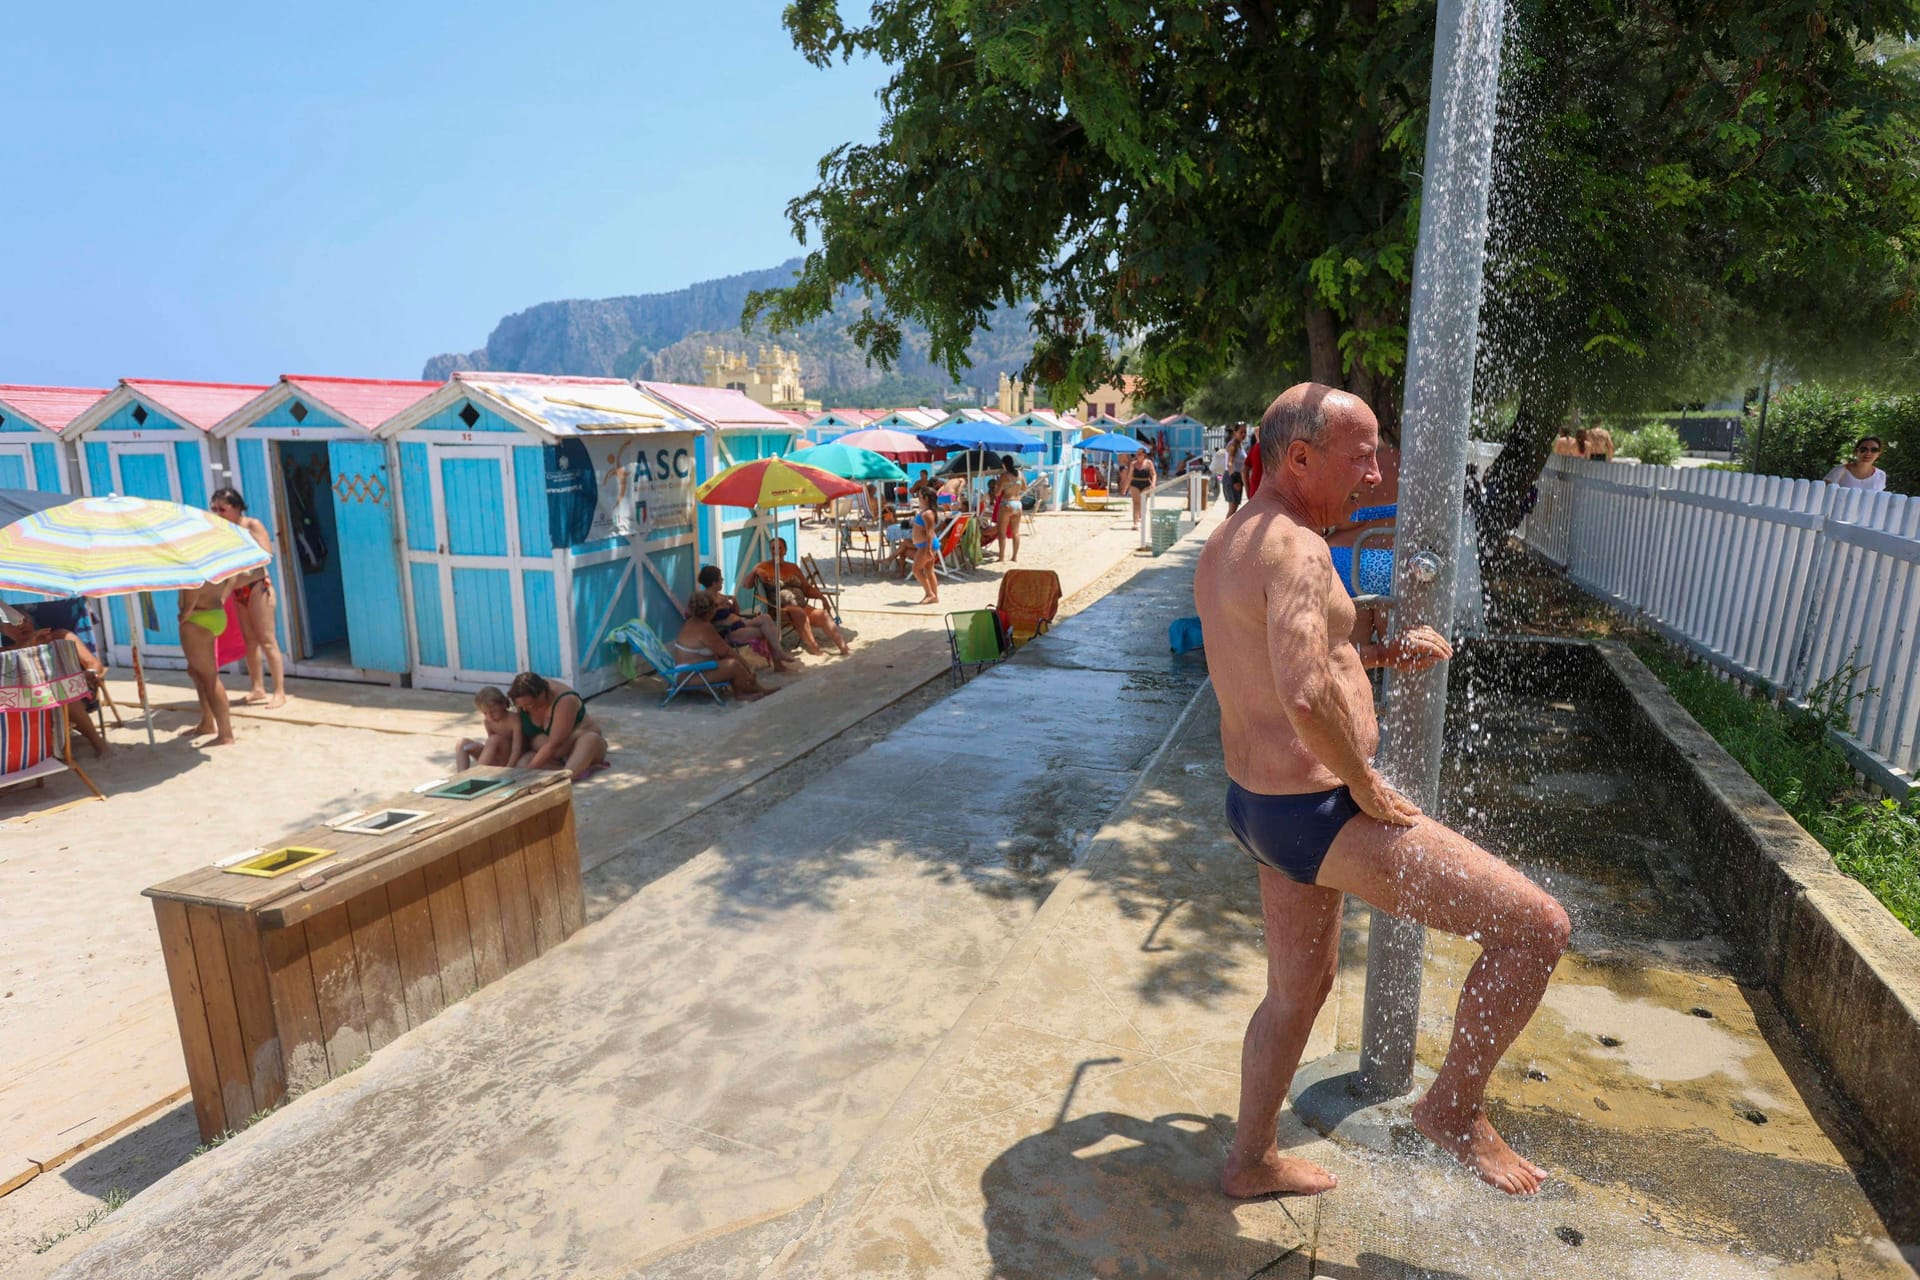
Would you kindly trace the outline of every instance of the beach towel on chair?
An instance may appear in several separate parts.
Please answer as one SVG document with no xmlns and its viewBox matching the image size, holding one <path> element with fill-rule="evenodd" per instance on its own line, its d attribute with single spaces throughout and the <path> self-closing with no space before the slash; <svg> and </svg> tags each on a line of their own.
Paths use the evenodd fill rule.
<svg viewBox="0 0 1920 1280">
<path fill-rule="evenodd" d="M 1013 644 L 1023 644 L 1051 626 L 1061 601 L 1062 589 L 1058 575 L 1053 570 L 1013 570 L 1006 572 L 1001 582 L 996 609 L 1004 619 Z"/>
</svg>

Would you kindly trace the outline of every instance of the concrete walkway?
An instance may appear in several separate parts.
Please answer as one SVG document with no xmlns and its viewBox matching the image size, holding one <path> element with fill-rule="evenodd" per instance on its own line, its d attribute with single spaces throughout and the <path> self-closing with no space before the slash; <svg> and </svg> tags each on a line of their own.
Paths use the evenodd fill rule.
<svg viewBox="0 0 1920 1280">
<path fill-rule="evenodd" d="M 450 769 L 454 743 L 478 723 L 466 695 L 312 680 L 292 680 L 284 709 L 236 708 L 237 747 L 202 751 L 173 735 L 194 721 L 185 673 L 153 672 L 150 682 L 161 745 L 148 748 L 131 679 L 114 682 L 129 727 L 110 731 L 117 748 L 106 760 L 82 759 L 110 800 L 30 819 L 18 816 L 85 792 L 72 778 L 0 796 L 0 992 L 0 1268 L 12 1245 L 86 1213 L 91 1197 L 77 1191 L 40 1210 L 5 1194 L 177 1104 L 187 1083 L 145 887 L 252 843 L 267 841 Z M 649 863 L 656 835 L 712 808 L 906 698 L 946 668 L 948 649 L 937 610 L 896 609 L 892 602 L 919 595 L 911 584 L 856 575 L 847 582 L 846 619 L 858 636 L 852 657 L 807 658 L 798 673 L 771 679 L 780 696 L 741 707 L 682 698 L 661 709 L 659 682 L 648 678 L 593 698 L 592 709 L 615 745 L 613 768 L 581 788 L 576 808 L 586 869 L 625 858 L 629 869 Z M 1125 518 L 1073 513 L 1039 517 L 1023 548 L 1021 566 L 1053 567 L 1061 574 L 1068 616 L 1144 565 Z M 947 609 L 991 606 L 1002 575 L 992 565 L 944 584 Z M 637 887 L 624 872 L 589 879 L 590 918 Z M 141 1174 L 108 1173 L 105 1187 L 146 1185 L 159 1152 L 141 1152 Z M 828 559 L 827 532 L 808 525 L 800 540 Z"/>
<path fill-rule="evenodd" d="M 63 1276 L 435 1275 L 536 1277 L 617 1273 L 659 1259 L 733 1258 L 792 1238 L 1020 937 L 1040 904 L 1133 785 L 1203 680 L 1200 660 L 1167 656 L 1166 622 L 1191 611 L 1190 580 L 1199 540 L 1190 538 L 1082 614 L 645 889 L 541 962 L 522 969 L 376 1054 L 365 1068 L 313 1092 L 157 1184 L 99 1226 Z"/>
<path fill-rule="evenodd" d="M 1392 1157 L 1330 1143 L 1283 1112 L 1280 1145 L 1335 1171 L 1341 1187 L 1317 1200 L 1227 1201 L 1215 1187 L 1236 1110 L 1241 1035 L 1266 981 L 1255 872 L 1217 820 L 1224 779 L 1211 689 L 1124 810 L 1108 827 L 828 1196 L 810 1228 L 768 1262 L 714 1274 L 774 1277 L 1223 1277 L 1464 1280 L 1647 1277 L 1911 1277 L 1915 1222 L 1895 1229 L 1910 1247 L 1905 1263 L 1880 1216 L 1899 1196 L 1881 1184 L 1762 989 L 1738 983 L 1711 911 L 1685 878 L 1682 852 L 1655 803 L 1659 783 L 1623 763 L 1579 694 L 1546 692 L 1529 706 L 1481 706 L 1452 732 L 1448 815 L 1560 895 L 1576 922 L 1574 941 L 1543 1007 L 1495 1076 L 1490 1109 L 1497 1124 L 1556 1177 L 1537 1198 L 1512 1200 L 1470 1178 L 1416 1137 Z M 1306 1059 L 1356 1047 L 1364 982 L 1366 913 L 1349 903 L 1340 977 L 1307 1046 Z M 1437 1066 L 1472 947 L 1438 936 L 1429 948 L 1419 1056 Z M 665 1265 L 633 1275 L 696 1274 Z"/>
</svg>

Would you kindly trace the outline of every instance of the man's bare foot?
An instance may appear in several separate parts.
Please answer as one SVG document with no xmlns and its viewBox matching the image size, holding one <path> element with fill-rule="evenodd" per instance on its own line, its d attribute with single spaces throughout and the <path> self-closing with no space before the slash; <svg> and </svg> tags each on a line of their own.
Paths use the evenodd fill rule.
<svg viewBox="0 0 1920 1280">
<path fill-rule="evenodd" d="M 286 696 L 283 694 L 277 694 L 265 702 L 265 709 L 277 709 L 283 707 L 286 702 Z"/>
<path fill-rule="evenodd" d="M 839 656 L 850 656 L 852 651 L 849 645 L 842 643 L 839 649 Z"/>
<path fill-rule="evenodd" d="M 234 700 L 240 705 L 255 705 L 267 702 L 268 696 L 264 690 L 252 691 Z"/>
<path fill-rule="evenodd" d="M 205 742 L 195 744 L 197 748 L 202 748 L 235 744 L 236 739 L 233 735 L 229 734 L 225 736 L 214 737 Z"/>
<path fill-rule="evenodd" d="M 1536 1193 L 1549 1175 L 1546 1171 L 1515 1153 L 1478 1108 L 1464 1118 L 1429 1103 L 1430 1094 L 1412 1107 L 1412 1121 L 1419 1131 L 1490 1185 L 1508 1194 L 1529 1195 Z"/>
<path fill-rule="evenodd" d="M 211 735 L 217 733 L 217 726 L 210 723 L 203 722 L 186 729 L 181 730 L 177 736 L 183 738 L 190 738 Z"/>
<path fill-rule="evenodd" d="M 1277 1194 L 1316 1195 L 1332 1189 L 1338 1185 L 1336 1176 L 1310 1161 L 1280 1156 L 1277 1150 L 1271 1148 L 1256 1160 L 1246 1161 L 1231 1153 L 1219 1181 L 1222 1191 L 1230 1197 L 1247 1198 Z"/>
</svg>

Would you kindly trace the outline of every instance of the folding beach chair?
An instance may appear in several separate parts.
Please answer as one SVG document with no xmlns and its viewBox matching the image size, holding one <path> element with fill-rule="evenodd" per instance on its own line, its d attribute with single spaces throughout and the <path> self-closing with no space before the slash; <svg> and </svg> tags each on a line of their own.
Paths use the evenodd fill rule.
<svg viewBox="0 0 1920 1280">
<path fill-rule="evenodd" d="M 69 630 L 105 663 L 93 614 L 93 606 L 84 596 L 37 601 L 20 607 L 36 627 Z M 106 715 L 111 712 L 115 726 L 124 727 L 124 721 L 104 679 L 93 681 L 93 711 L 103 735 L 106 728 Z"/>
<path fill-rule="evenodd" d="M 811 553 L 802 553 L 800 557 L 800 566 L 804 579 L 808 585 L 818 591 L 827 599 L 829 610 L 837 622 L 840 612 L 840 588 L 826 583 L 815 559 Z"/>
<path fill-rule="evenodd" d="M 982 609 L 945 614 L 944 621 L 951 652 L 951 675 L 953 686 L 957 689 L 967 678 L 966 668 L 970 666 L 979 671 L 1002 660 L 1012 650 L 996 610 Z"/>
<path fill-rule="evenodd" d="M 1049 628 L 1056 615 L 1062 596 L 1062 587 L 1057 573 L 1049 570 L 1027 570 L 1011 569 L 1003 576 L 995 608 L 1005 624 L 1011 646 L 1016 648 Z"/>
<path fill-rule="evenodd" d="M 667 646 L 642 620 L 634 619 L 608 632 L 607 643 L 624 643 L 668 683 L 669 688 L 660 705 L 664 707 L 679 693 L 691 687 L 703 689 L 719 704 L 723 705 L 719 688 L 712 683 L 707 673 L 717 670 L 719 662 L 711 659 L 693 663 L 676 662 Z"/>
<path fill-rule="evenodd" d="M 944 577 L 951 576 L 962 568 L 961 548 L 968 529 L 975 520 L 970 514 L 962 513 L 954 516 L 935 541 L 936 573 Z"/>
</svg>

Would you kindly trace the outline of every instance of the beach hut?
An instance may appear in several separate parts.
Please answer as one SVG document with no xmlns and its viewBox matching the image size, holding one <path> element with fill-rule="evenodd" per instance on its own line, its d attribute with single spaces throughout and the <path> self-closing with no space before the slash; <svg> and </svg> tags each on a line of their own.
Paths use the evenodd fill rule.
<svg viewBox="0 0 1920 1280">
<path fill-rule="evenodd" d="M 621 647 L 604 643 L 609 630 L 638 616 L 663 630 L 692 588 L 697 550 L 692 498 L 702 428 L 625 380 L 463 371 L 437 391 L 381 424 L 376 434 L 394 442 L 397 455 L 405 595 L 414 682 L 420 687 L 467 690 L 507 684 L 522 669 L 560 678 L 586 695 L 620 684 Z"/>
<path fill-rule="evenodd" d="M 1167 438 L 1171 457 L 1176 466 L 1188 455 L 1204 457 L 1207 451 L 1205 438 L 1207 430 L 1205 424 L 1185 413 L 1175 413 L 1159 420 L 1158 430 Z"/>
<path fill-rule="evenodd" d="M 886 412 L 867 424 L 870 428 L 899 430 L 914 434 L 921 434 L 931 431 L 949 416 L 931 408 L 897 408 Z"/>
<path fill-rule="evenodd" d="M 439 389 L 443 383 L 287 375 L 214 426 L 213 436 L 226 444 L 233 482 L 253 514 L 273 532 L 276 631 L 289 675 L 397 683 L 412 667 L 401 583 L 397 494 L 388 442 L 376 436 L 379 426 Z"/>
<path fill-rule="evenodd" d="M 0 385 L 0 489 L 19 489 L 79 496 L 81 488 L 70 439 L 62 434 L 78 416 L 108 394 L 106 389 L 13 385 Z"/>
<path fill-rule="evenodd" d="M 830 408 L 814 416 L 807 434 L 809 438 L 817 442 L 828 442 L 843 434 L 865 429 L 886 414 L 886 410 L 847 408 Z"/>
<path fill-rule="evenodd" d="M 217 423 L 267 389 L 264 385 L 137 379 L 123 379 L 115 388 L 78 414 L 61 435 L 74 441 L 85 496 L 125 495 L 207 507 L 210 492 L 229 481 L 225 460 L 210 432 Z M 109 600 L 106 615 L 109 648 L 116 663 L 131 662 L 134 625 L 139 625 L 142 660 L 152 667 L 184 667 L 179 641 L 175 592 L 155 593 L 149 610 L 118 596 Z"/>
<path fill-rule="evenodd" d="M 1009 425 L 1037 436 L 1047 443 L 1046 451 L 1034 464 L 1049 482 L 1050 506 L 1056 508 L 1065 503 L 1072 487 L 1076 482 L 1081 461 L 1072 453 L 1072 446 L 1082 435 L 1082 424 L 1072 413 L 1063 414 L 1050 410 L 1035 410 L 1009 420 Z"/>
<path fill-rule="evenodd" d="M 801 433 L 797 426 L 778 412 L 735 390 L 646 380 L 637 384 L 643 391 L 675 409 L 706 432 L 699 459 L 698 479 L 702 481 L 731 465 L 763 458 L 785 456 Z M 758 511 L 741 508 L 702 505 L 699 510 L 700 524 L 699 554 L 702 561 L 720 566 L 727 590 L 733 591 L 743 573 L 772 555 L 767 540 L 777 532 L 786 537 L 792 555 L 798 553 L 797 509 Z"/>
</svg>

